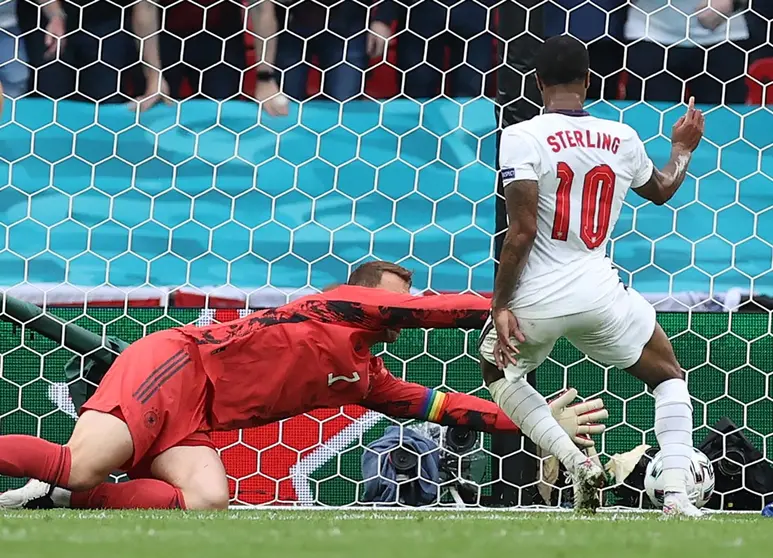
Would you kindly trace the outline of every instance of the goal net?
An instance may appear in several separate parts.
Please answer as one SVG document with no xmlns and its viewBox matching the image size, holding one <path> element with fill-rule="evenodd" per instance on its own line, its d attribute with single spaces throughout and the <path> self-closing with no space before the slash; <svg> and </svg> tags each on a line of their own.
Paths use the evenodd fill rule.
<svg viewBox="0 0 773 558">
<path fill-rule="evenodd" d="M 713 43 L 690 43 L 688 55 L 705 58 L 694 75 L 665 61 L 648 77 L 667 76 L 674 98 L 653 100 L 645 86 L 631 99 L 638 75 L 629 67 L 646 38 L 629 41 L 613 22 L 626 13 L 652 22 L 660 10 L 684 10 L 679 1 L 634 2 L 604 15 L 602 2 L 458 2 L 378 3 L 362 13 L 362 26 L 348 33 L 328 1 L 316 5 L 324 16 L 311 25 L 284 3 L 190 0 L 175 4 L 95 2 L 119 10 L 116 29 L 96 28 L 82 5 L 19 1 L 17 22 L 2 29 L 0 79 L 7 94 L 0 129 L 2 231 L 0 284 L 7 295 L 38 305 L 62 321 L 129 342 L 165 327 L 235 319 L 252 309 L 274 306 L 343 281 L 355 265 L 371 259 L 393 260 L 415 271 L 415 293 L 473 291 L 486 295 L 492 290 L 495 256 L 497 103 L 533 106 L 525 83 L 510 91 L 506 72 L 523 36 L 537 40 L 553 29 L 576 31 L 592 10 L 603 22 L 596 37 L 581 36 L 590 46 L 598 99 L 589 100 L 590 113 L 633 125 L 658 165 L 668 158 L 670 127 L 683 112 L 685 94 L 695 95 L 707 114 L 707 132 L 683 187 L 667 205 L 658 208 L 630 195 L 614 232 L 609 252 L 623 279 L 651 300 L 686 372 L 693 401 L 696 446 L 717 431 L 726 442 L 743 436 L 760 455 L 750 463 L 728 442 L 712 458 L 725 477 L 711 505 L 732 508 L 738 494 L 752 495 L 757 509 L 772 496 L 751 483 L 750 467 L 768 467 L 773 456 L 773 350 L 768 295 L 773 296 L 770 130 L 767 81 L 773 74 L 763 7 L 741 2 L 743 34 Z M 368 502 L 363 460 L 398 421 L 353 406 L 311 413 L 265 427 L 216 435 L 236 505 L 360 505 Z M 409 501 L 419 475 L 438 487 L 432 503 L 475 506 L 561 503 L 564 483 L 553 462 L 505 436 L 480 436 L 457 459 L 449 434 L 413 423 L 398 437 L 405 445 L 412 434 L 439 443 L 439 449 L 420 452 L 420 464 L 435 462 L 440 473 L 405 469 L 396 494 Z M 69 386 L 82 380 L 86 358 L 4 314 L 0 327 L 0 434 L 26 433 L 65 443 L 77 417 Z M 602 397 L 610 414 L 607 432 L 595 441 L 604 464 L 629 452 L 631 468 L 653 439 L 653 399 L 640 382 L 591 360 L 563 341 L 537 373 L 537 388 L 549 397 L 573 386 L 582 398 Z M 477 364 L 477 331 L 406 330 L 398 343 L 379 349 L 393 375 L 431 387 L 488 397 Z M 648 506 L 634 474 L 627 490 L 608 489 L 607 505 Z M 727 44 L 742 53 L 742 64 L 733 76 L 716 69 L 712 56 Z M 228 9 L 237 14 L 236 31 L 219 32 Z M 709 81 L 720 85 L 720 100 L 702 102 Z M 500 35 L 513 47 L 501 62 L 495 54 Z M 540 476 L 518 474 L 531 459 L 540 461 Z M 381 449 L 379 466 L 399 463 L 399 455 Z M 74 78 L 67 86 L 47 76 L 54 69 Z M 166 81 L 148 90 L 159 63 Z M 0 477 L 0 491 L 21 482 Z M 58 9 L 69 16 L 56 28 Z M 740 79 L 742 99 L 731 97 Z"/>
</svg>

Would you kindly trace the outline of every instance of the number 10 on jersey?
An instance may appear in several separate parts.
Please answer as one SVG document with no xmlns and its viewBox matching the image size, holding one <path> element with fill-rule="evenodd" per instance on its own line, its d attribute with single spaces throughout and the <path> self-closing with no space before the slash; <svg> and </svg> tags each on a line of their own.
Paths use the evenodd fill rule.
<svg viewBox="0 0 773 558">
<path fill-rule="evenodd" d="M 592 168 L 585 175 L 583 180 L 580 227 L 580 238 L 590 250 L 597 248 L 605 241 L 608 232 L 615 189 L 616 175 L 609 165 L 603 164 Z M 557 167 L 557 174 L 559 182 L 556 197 L 556 209 L 552 231 L 552 238 L 561 241 L 566 241 L 568 236 L 570 224 L 570 210 L 571 192 L 574 183 L 575 173 L 567 163 L 560 162 Z"/>
</svg>

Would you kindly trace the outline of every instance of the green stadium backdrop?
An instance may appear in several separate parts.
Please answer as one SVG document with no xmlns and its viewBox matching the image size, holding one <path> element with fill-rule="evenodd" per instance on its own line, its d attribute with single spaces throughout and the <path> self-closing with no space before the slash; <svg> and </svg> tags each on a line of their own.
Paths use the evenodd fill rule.
<svg viewBox="0 0 773 558">
<path fill-rule="evenodd" d="M 231 479 L 231 487 L 237 503 L 253 504 L 314 503 L 339 506 L 356 502 L 362 447 L 382 434 L 388 420 L 356 406 L 338 410 L 321 411 L 278 424 L 242 432 L 219 433 L 216 438 Z M 757 446 L 773 459 L 773 444 L 763 441 L 773 433 L 773 339 L 770 335 L 770 314 L 670 313 L 658 317 L 674 344 L 681 363 L 689 372 L 689 385 L 694 401 L 695 443 L 707 434 L 707 427 L 725 415 L 732 419 Z M 2 322 L 0 341 L 2 372 L 0 379 L 0 433 L 34 434 L 56 442 L 66 442 L 74 423 L 74 410 L 67 396 L 63 367 L 73 353 L 42 336 L 28 332 Z M 576 387 L 583 397 L 601 395 L 610 411 L 609 430 L 598 445 L 606 456 L 628 450 L 642 442 L 653 443 L 653 401 L 640 383 L 616 369 L 608 370 L 591 361 L 567 343 L 561 341 L 540 371 L 540 389 L 549 395 L 569 386 Z M 482 385 L 475 355 L 477 331 L 447 330 L 405 330 L 399 341 L 386 349 L 383 355 L 391 372 L 424 385 L 488 396 Z M 199 309 L 129 308 L 127 313 L 122 309 L 92 307 L 84 317 L 82 309 L 52 309 L 54 314 L 100 333 L 132 341 L 148 332 L 197 321 L 204 315 Z M 220 321 L 237 317 L 237 312 L 218 310 L 214 318 Z M 0 491 L 19 482 L 0 478 Z"/>
</svg>

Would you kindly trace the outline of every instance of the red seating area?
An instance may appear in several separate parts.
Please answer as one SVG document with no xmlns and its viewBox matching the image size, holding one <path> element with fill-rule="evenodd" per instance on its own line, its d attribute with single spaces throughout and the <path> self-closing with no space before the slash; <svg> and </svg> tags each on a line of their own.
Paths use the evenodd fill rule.
<svg viewBox="0 0 773 558">
<path fill-rule="evenodd" d="M 746 81 L 748 91 L 747 104 L 752 105 L 762 105 L 764 96 L 764 105 L 773 104 L 773 58 L 765 58 L 756 61 L 749 67 L 748 74 Z"/>
</svg>

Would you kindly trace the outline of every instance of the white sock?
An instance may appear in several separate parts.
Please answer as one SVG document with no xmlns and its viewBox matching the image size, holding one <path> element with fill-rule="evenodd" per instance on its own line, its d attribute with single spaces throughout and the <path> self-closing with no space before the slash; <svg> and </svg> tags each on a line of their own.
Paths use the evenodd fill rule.
<svg viewBox="0 0 773 558">
<path fill-rule="evenodd" d="M 578 465 L 584 462 L 587 458 L 576 446 L 572 440 L 555 419 L 545 398 L 539 393 L 523 378 L 515 382 L 511 382 L 503 378 L 488 386 L 493 400 L 513 421 L 520 428 L 521 432 L 547 453 L 556 456 L 564 465 L 572 473 Z"/>
<path fill-rule="evenodd" d="M 655 398 L 655 432 L 662 456 L 663 468 L 662 474 L 665 492 L 685 492 L 690 465 L 693 445 L 692 434 L 693 427 L 692 418 L 692 407 L 686 382 L 679 379 L 664 381 L 653 390 Z"/>
</svg>

